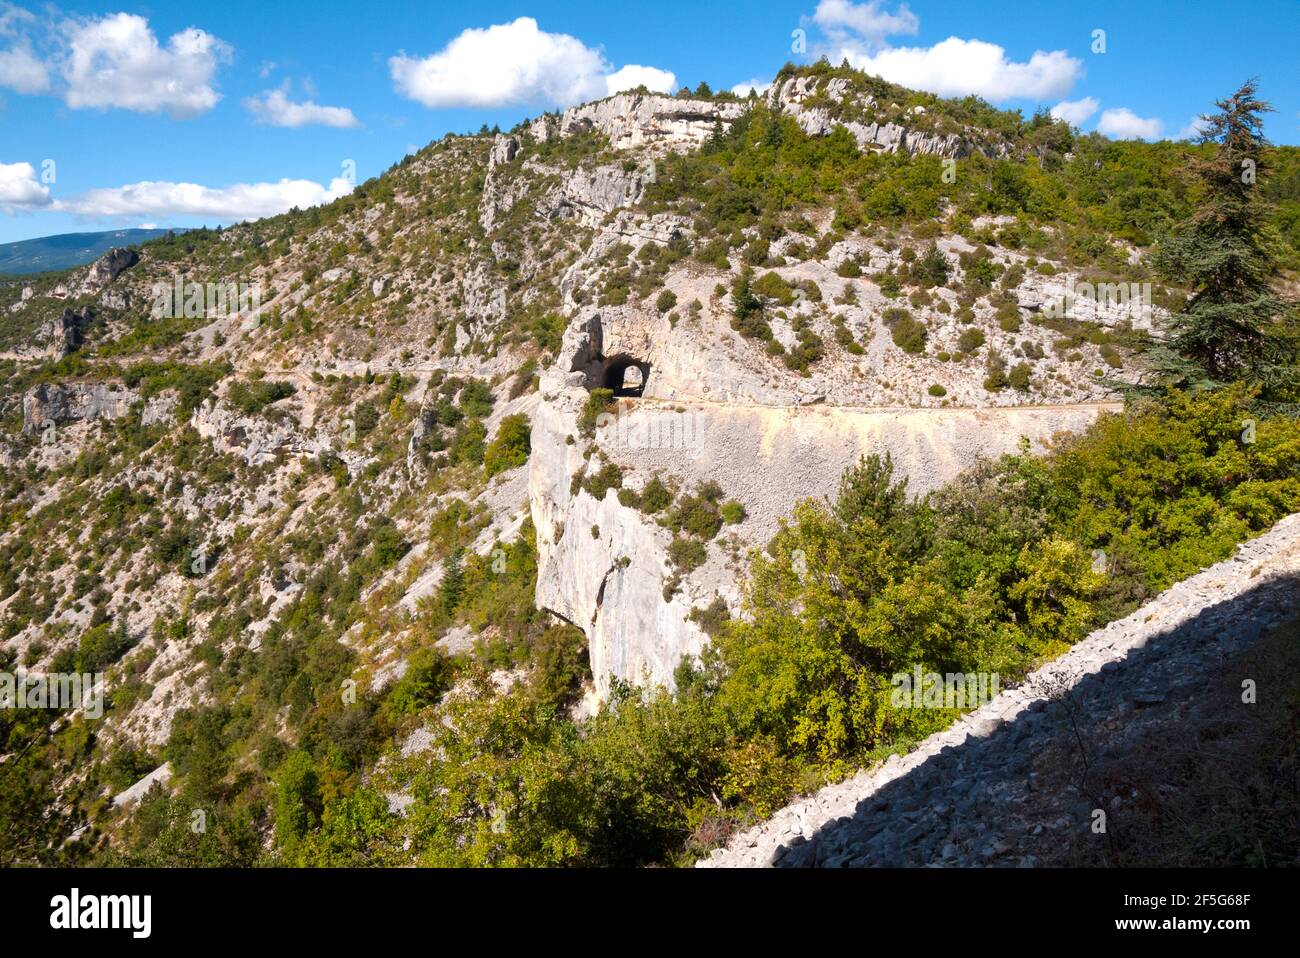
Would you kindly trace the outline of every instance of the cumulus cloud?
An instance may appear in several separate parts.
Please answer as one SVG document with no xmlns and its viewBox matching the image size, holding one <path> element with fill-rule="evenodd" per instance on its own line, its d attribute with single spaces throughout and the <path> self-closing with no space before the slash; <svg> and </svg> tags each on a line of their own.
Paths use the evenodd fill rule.
<svg viewBox="0 0 1300 958">
<path fill-rule="evenodd" d="M 731 89 L 731 92 L 738 97 L 748 97 L 752 91 L 761 97 L 766 94 L 772 89 L 772 81 L 755 78 L 748 81 L 734 85 Z"/>
<path fill-rule="evenodd" d="M 38 182 L 34 167 L 25 161 L 11 164 L 0 163 L 0 209 L 8 212 L 27 209 L 37 209 L 49 206 L 52 201 L 47 187 Z"/>
<path fill-rule="evenodd" d="M 222 188 L 212 188 L 190 183 L 146 181 L 113 188 L 96 189 L 72 200 L 55 202 L 51 208 L 89 218 L 147 218 L 162 219 L 183 216 L 204 217 L 223 222 L 245 221 L 283 213 L 294 207 L 304 208 L 330 202 L 352 191 L 353 183 L 345 177 L 332 179 L 328 187 L 307 179 L 283 179 L 273 183 L 237 184 Z"/>
<path fill-rule="evenodd" d="M 47 92 L 51 86 L 49 70 L 45 63 L 34 54 L 28 45 L 19 44 L 10 49 L 0 51 L 0 86 L 22 94 L 37 94 Z"/>
<path fill-rule="evenodd" d="M 295 128 L 311 125 L 320 125 L 338 128 L 354 128 L 360 125 L 351 109 L 345 107 L 321 106 L 310 100 L 299 102 L 291 101 L 283 90 L 272 90 L 244 100 L 244 106 L 252 113 L 259 123 L 280 127 Z"/>
<path fill-rule="evenodd" d="M 656 68 L 637 65 L 628 65 L 605 77 L 607 93 L 611 95 L 619 92 L 633 89 L 643 85 L 652 92 L 663 93 L 672 93 L 676 87 L 676 77 L 674 73 Z"/>
<path fill-rule="evenodd" d="M 920 21 L 904 3 L 890 12 L 881 0 L 856 3 L 846 0 L 820 0 L 810 20 L 823 34 L 811 52 L 837 63 L 846 59 L 853 66 L 902 85 L 946 96 L 976 95 L 997 102 L 1013 99 L 1053 99 L 1065 95 L 1083 74 L 1083 63 L 1063 50 L 1035 51 L 1026 62 L 1011 60 L 1002 46 L 981 40 L 950 37 L 930 47 L 891 46 L 888 37 L 917 34 Z"/>
<path fill-rule="evenodd" d="M 0 37 L 13 36 L 19 34 L 19 25 L 28 25 L 36 21 L 36 17 L 31 12 L 7 2 L 0 0 Z"/>
<path fill-rule="evenodd" d="M 534 18 L 521 17 L 509 23 L 465 30 L 440 51 L 425 57 L 410 57 L 403 53 L 389 59 L 390 76 L 398 93 L 431 108 L 458 107 L 490 108 L 526 104 L 567 105 L 608 95 L 612 85 L 623 85 L 631 75 L 652 79 L 658 84 L 673 74 L 647 67 L 626 67 L 616 72 L 598 49 L 591 48 L 573 36 L 542 31 Z"/>
<path fill-rule="evenodd" d="M 1163 122 L 1157 118 L 1142 118 L 1127 108 L 1114 108 L 1103 111 L 1097 126 L 1097 131 L 1109 137 L 1117 139 L 1155 139 L 1159 137 L 1163 128 Z"/>
<path fill-rule="evenodd" d="M 213 84 L 217 68 L 231 57 L 231 48 L 218 38 L 193 26 L 171 36 L 163 47 L 144 17 L 119 12 L 109 16 L 67 22 L 63 27 L 68 50 L 62 65 L 66 104 L 72 108 L 120 108 L 140 112 L 167 112 L 178 118 L 193 117 L 209 110 L 221 99 Z"/>
<path fill-rule="evenodd" d="M 1003 47 L 984 41 L 950 37 L 930 48 L 912 47 L 890 48 L 874 54 L 862 54 L 846 48 L 843 53 L 854 66 L 908 87 L 929 91 L 942 96 L 961 96 L 973 94 L 995 102 L 1016 98 L 1051 99 L 1068 92 L 1082 75 L 1082 62 L 1063 51 L 1036 51 L 1026 63 L 1009 60 Z"/>
<path fill-rule="evenodd" d="M 831 42 L 841 45 L 853 45 L 862 53 L 861 47 L 873 49 L 885 45 L 887 36 L 914 35 L 919 31 L 919 20 L 904 3 L 893 14 L 882 10 L 883 0 L 869 0 L 863 3 L 854 3 L 847 0 L 820 0 L 812 19 L 827 35 Z"/>
<path fill-rule="evenodd" d="M 1062 101 L 1051 108 L 1050 114 L 1053 118 L 1064 121 L 1072 126 L 1080 126 L 1096 113 L 1100 105 L 1096 98 L 1089 96 L 1073 101 Z"/>
</svg>

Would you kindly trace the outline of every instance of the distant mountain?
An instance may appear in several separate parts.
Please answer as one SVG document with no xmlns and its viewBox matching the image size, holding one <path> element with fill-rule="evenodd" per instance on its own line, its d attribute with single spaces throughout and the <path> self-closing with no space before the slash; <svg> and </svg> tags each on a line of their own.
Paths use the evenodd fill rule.
<svg viewBox="0 0 1300 958">
<path fill-rule="evenodd" d="M 110 248 L 135 245 L 167 234 L 167 229 L 127 229 L 112 231 L 65 234 L 39 238 L 0 245 L 0 275 L 18 275 L 65 269 L 91 263 Z"/>
</svg>

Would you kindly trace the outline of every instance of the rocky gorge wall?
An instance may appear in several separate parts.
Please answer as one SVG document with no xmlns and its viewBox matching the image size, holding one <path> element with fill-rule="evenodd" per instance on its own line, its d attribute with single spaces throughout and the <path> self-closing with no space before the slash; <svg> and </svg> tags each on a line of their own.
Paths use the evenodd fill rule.
<svg viewBox="0 0 1300 958">
<path fill-rule="evenodd" d="M 746 520 L 728 528 L 742 550 L 763 546 L 800 498 L 834 496 L 842 472 L 866 454 L 889 455 L 915 495 L 937 489 L 980 458 L 1016 451 L 1024 437 L 1038 451 L 1057 433 L 1081 431 L 1114 402 L 1070 406 L 928 409 L 847 407 L 793 402 L 720 402 L 682 396 L 691 383 L 675 381 L 672 400 L 626 399 L 600 420 L 589 461 L 577 421 L 593 387 L 601 384 L 607 357 L 628 346 L 630 333 L 593 316 L 574 322 L 566 333 L 561 362 L 543 374 L 539 404 L 533 418 L 529 495 L 538 548 L 537 604 L 581 628 L 587 636 L 598 696 L 607 696 L 613 679 L 672 686 L 672 673 L 684 655 L 696 655 L 708 639 L 689 614 L 720 596 L 738 610 L 741 576 L 732 551 L 711 543 L 707 563 L 684 578 L 667 599 L 664 586 L 674 574 L 667 555 L 672 535 L 652 517 L 620 503 L 616 489 L 608 489 L 600 500 L 574 481 L 586 468 L 597 469 L 601 457 L 621 466 L 626 487 L 637 490 L 658 473 L 687 487 L 711 480 L 746 507 Z"/>
</svg>

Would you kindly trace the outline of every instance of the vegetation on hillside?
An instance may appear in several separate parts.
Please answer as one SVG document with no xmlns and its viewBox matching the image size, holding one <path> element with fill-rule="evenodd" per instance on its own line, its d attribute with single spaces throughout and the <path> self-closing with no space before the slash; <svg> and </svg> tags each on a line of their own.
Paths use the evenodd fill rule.
<svg viewBox="0 0 1300 958">
<path fill-rule="evenodd" d="M 1287 416 L 1294 307 L 1278 290 L 1279 272 L 1300 262 L 1300 160 L 1261 141 L 1252 87 L 1229 99 L 1203 145 L 1114 143 L 980 102 L 939 100 L 824 64 L 782 74 L 840 79 L 903 112 L 922 105 L 940 133 L 981 129 L 1021 151 L 1006 161 L 971 156 L 949 184 L 938 158 L 861 153 L 844 129 L 817 139 L 760 103 L 698 152 L 662 159 L 645 210 L 689 214 L 695 238 L 604 249 L 598 301 L 612 307 L 640 298 L 673 323 L 679 304 L 662 279 L 686 260 L 729 272 L 734 329 L 805 373 L 826 344 L 793 322 L 794 348 L 774 344 L 772 322 L 801 295 L 820 303 L 821 289 L 776 274 L 770 244 L 795 233 L 795 255 L 821 255 L 850 232 L 909 231 L 917 241 L 897 270 L 873 277 L 888 297 L 889 348 L 922 355 L 930 332 L 915 314 L 955 268 L 932 242 L 948 228 L 979 244 L 959 259 L 969 303 L 987 295 L 1008 335 L 1022 323 L 1012 293 L 1026 270 L 996 263 L 990 245 L 1102 270 L 1130 263 L 1122 241 L 1151 246 L 1191 293 L 1167 346 L 1169 379 L 1040 457 L 1021 452 L 975 464 L 928 497 L 910 497 L 888 458 L 867 457 L 845 473 L 835 499 L 800 501 L 747 568 L 744 614 L 733 618 L 721 600 L 691 615 L 714 640 L 700 657 L 681 662 L 673 692 L 620 685 L 594 716 L 574 710 L 591 679 L 584 633 L 537 608 L 537 534 L 527 519 L 499 538 L 484 499 L 533 455 L 528 415 L 500 408 L 525 393 L 565 328 L 553 282 L 583 235 L 575 228 L 542 229 L 514 210 L 489 234 L 477 220 L 487 138 L 448 138 L 333 204 L 227 230 L 197 230 L 150 244 L 156 262 L 216 276 L 293 257 L 297 265 L 260 343 L 317 345 L 334 333 L 377 339 L 405 324 L 415 282 L 380 310 L 359 265 L 439 270 L 426 349 L 444 354 L 516 346 L 530 358 L 519 372 L 488 380 L 433 371 L 417 408 L 410 374 L 310 371 L 313 422 L 343 427 L 333 452 L 258 465 L 218 451 L 188 423 L 189 413 L 217 395 L 245 417 L 282 418 L 305 398 L 275 363 L 250 369 L 189 355 L 184 325 L 129 323 L 61 361 L 0 366 L 11 428 L 13 399 L 35 383 L 116 377 L 148 398 L 176 390 L 176 420 L 145 425 L 140 411 L 96 427 L 75 457 L 45 465 L 31 436 L 12 439 L 21 455 L 0 477 L 0 636 L 40 631 L 22 659 L 0 649 L 0 672 L 48 659 L 65 668 L 107 671 L 110 717 L 153 699 L 149 666 L 165 655 L 172 722 L 165 742 L 115 735 L 64 710 L 0 708 L 0 860 L 6 864 L 197 865 L 630 865 L 686 863 L 795 795 L 900 749 L 956 719 L 959 708 L 903 709 L 890 696 L 898 672 L 997 673 L 1006 684 L 1300 508 L 1300 422 Z M 746 511 L 717 484 L 654 477 L 634 491 L 593 444 L 572 489 L 617 496 L 673 533 L 665 599 Z M 494 266 L 508 291 L 499 329 L 463 345 L 471 245 L 502 243 Z M 988 348 L 986 389 L 1027 391 L 1034 345 L 1010 357 Z M 608 147 L 595 135 L 528 146 L 538 161 L 575 165 Z M 167 761 L 175 777 L 126 811 L 108 799 Z M 598 387 L 579 414 L 577 440 L 589 440 L 614 394 Z M 153 608 L 146 635 L 125 626 L 164 579 L 179 598 Z M 1228 174 L 1258 153 L 1258 189 L 1244 190 Z M 1065 351 L 1107 336 L 1060 322 Z M 970 325 L 956 342 L 962 359 L 986 347 L 985 332 Z M 373 242 L 363 214 L 380 206 L 392 212 Z M 1011 217 L 997 228 L 973 226 L 986 213 Z M 836 341 L 864 351 L 842 323 Z M 864 264 L 845 260 L 840 275 L 861 276 Z"/>
</svg>

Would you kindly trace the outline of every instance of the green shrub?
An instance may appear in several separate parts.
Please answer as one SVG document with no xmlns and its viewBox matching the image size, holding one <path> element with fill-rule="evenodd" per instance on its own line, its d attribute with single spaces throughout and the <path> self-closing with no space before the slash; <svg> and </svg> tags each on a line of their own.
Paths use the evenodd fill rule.
<svg viewBox="0 0 1300 958">
<path fill-rule="evenodd" d="M 723 518 L 719 509 L 722 493 L 721 489 L 714 481 L 701 484 L 694 493 L 681 496 L 676 505 L 667 515 L 664 522 L 671 530 L 709 540 L 715 537 L 723 524 Z"/>
<path fill-rule="evenodd" d="M 284 398 L 294 395 L 297 389 L 290 383 L 281 381 L 260 380 L 250 384 L 238 379 L 228 388 L 226 400 L 246 415 L 255 415 L 261 412 L 268 406 Z"/>
<path fill-rule="evenodd" d="M 990 351 L 986 365 L 986 377 L 983 384 L 986 391 L 995 392 L 1002 390 L 1009 384 L 1005 361 L 997 352 Z"/>
<path fill-rule="evenodd" d="M 292 849 L 305 834 L 319 824 L 323 810 L 319 776 L 310 755 L 301 749 L 290 753 L 280 767 L 275 777 L 274 808 L 275 834 L 277 844 L 284 849 Z"/>
<path fill-rule="evenodd" d="M 586 438 L 591 438 L 595 433 L 599 418 L 603 414 L 610 411 L 614 398 L 614 391 L 608 388 L 598 387 L 592 389 L 577 421 L 579 433 Z"/>
<path fill-rule="evenodd" d="M 996 315 L 1000 328 L 1004 331 L 1010 333 L 1018 332 L 1021 328 L 1022 322 L 1019 309 L 1014 303 L 1006 303 L 999 307 Z"/>
<path fill-rule="evenodd" d="M 978 348 L 984 344 L 984 330 L 971 328 L 972 329 L 963 329 L 961 334 L 957 339 L 957 348 L 963 352 L 975 352 Z"/>
<path fill-rule="evenodd" d="M 908 316 L 896 323 L 893 327 L 891 333 L 894 344 L 908 354 L 920 354 L 925 351 L 928 335 L 927 327 L 922 323 Z"/>
<path fill-rule="evenodd" d="M 670 506 L 673 500 L 673 496 L 667 485 L 657 476 L 653 476 L 642 489 L 639 501 L 639 507 L 648 514 L 655 515 Z"/>
<path fill-rule="evenodd" d="M 668 557 L 674 568 L 683 573 L 688 573 L 703 565 L 707 559 L 707 550 L 705 544 L 698 539 L 692 537 L 679 535 L 675 537 L 670 544 L 668 552 Z"/>
<path fill-rule="evenodd" d="M 497 435 L 487 447 L 484 456 L 485 473 L 488 478 L 523 465 L 527 462 L 531 448 L 531 426 L 525 413 L 517 413 L 503 418 L 498 428 Z"/>
<path fill-rule="evenodd" d="M 409 658 L 406 670 L 387 695 L 384 709 L 393 720 L 414 714 L 438 702 L 451 688 L 454 681 L 455 671 L 449 658 L 438 647 L 427 647 L 416 650 Z"/>
<path fill-rule="evenodd" d="M 778 274 L 774 272 L 767 272 L 752 285 L 752 290 L 757 295 L 769 299 L 782 306 L 790 306 L 794 300 L 794 293 L 792 287 Z"/>
</svg>

